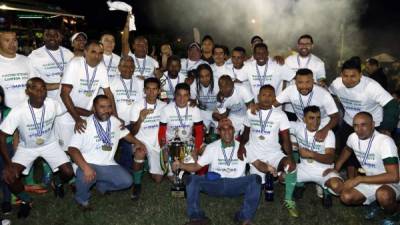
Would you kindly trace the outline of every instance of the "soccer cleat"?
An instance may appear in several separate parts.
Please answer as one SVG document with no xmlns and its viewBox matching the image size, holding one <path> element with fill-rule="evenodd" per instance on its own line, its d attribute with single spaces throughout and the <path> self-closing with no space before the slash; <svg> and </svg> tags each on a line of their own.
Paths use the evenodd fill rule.
<svg viewBox="0 0 400 225">
<path fill-rule="evenodd" d="M 2 206 L 2 211 L 3 215 L 7 215 L 11 214 L 12 208 L 12 206 L 10 202 L 3 202 L 1 208 Z"/>
<path fill-rule="evenodd" d="M 332 207 L 332 198 L 331 194 L 330 194 L 326 191 L 324 191 L 323 194 L 322 203 L 323 207 L 327 209 Z"/>
<path fill-rule="evenodd" d="M 30 211 L 32 207 L 32 203 L 31 202 L 27 202 L 23 201 L 20 206 L 17 216 L 19 218 L 27 218 L 29 215 Z"/>
<path fill-rule="evenodd" d="M 284 200 L 284 206 L 288 209 L 289 215 L 292 217 L 296 217 L 296 219 L 299 215 L 296 205 L 295 201 L 291 200 Z"/>
<path fill-rule="evenodd" d="M 53 188 L 54 194 L 56 198 L 59 197 L 60 199 L 64 198 L 65 194 L 64 192 L 64 188 L 62 184 L 57 184 L 59 185 L 54 185 Z"/>
<path fill-rule="evenodd" d="M 376 217 L 380 210 L 381 210 L 376 201 L 374 202 L 369 205 L 365 207 L 366 213 L 365 211 L 364 219 L 369 220 L 370 220 Z"/>
<path fill-rule="evenodd" d="M 316 193 L 317 197 L 321 198 L 321 200 L 324 196 L 324 192 L 323 188 L 319 185 L 316 184 L 315 187 L 316 185 Z"/>
<path fill-rule="evenodd" d="M 138 200 L 141 192 L 141 184 L 134 184 L 133 189 L 132 187 L 131 200 L 136 201 Z"/>
</svg>

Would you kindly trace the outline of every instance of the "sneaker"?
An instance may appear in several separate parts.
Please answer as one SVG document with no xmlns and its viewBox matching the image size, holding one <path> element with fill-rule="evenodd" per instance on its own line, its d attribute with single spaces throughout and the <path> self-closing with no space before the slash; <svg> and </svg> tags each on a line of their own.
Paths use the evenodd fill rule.
<svg viewBox="0 0 400 225">
<path fill-rule="evenodd" d="M 369 205 L 365 207 L 365 212 L 366 210 L 364 217 L 364 219 L 369 220 L 370 220 L 376 217 L 379 212 L 381 209 L 378 205 L 376 201 L 374 202 Z"/>
<path fill-rule="evenodd" d="M 298 186 L 298 187 L 296 186 L 294 191 L 293 196 L 295 200 L 298 200 L 302 198 L 305 190 L 305 187 L 303 186 Z"/>
<path fill-rule="evenodd" d="M 284 206 L 288 209 L 289 213 L 289 215 L 292 217 L 296 217 L 296 219 L 299 215 L 296 205 L 295 201 L 291 200 L 284 200 Z"/>
<path fill-rule="evenodd" d="M 0 219 L 1 225 L 10 225 L 11 223 L 11 221 L 7 219 Z"/>
<path fill-rule="evenodd" d="M 19 218 L 27 218 L 29 215 L 30 211 L 32 207 L 32 203 L 31 202 L 27 202 L 23 201 L 22 202 L 19 209 L 17 216 Z"/>
<path fill-rule="evenodd" d="M 134 184 L 133 189 L 132 187 L 131 200 L 136 201 L 138 200 L 141 192 L 141 184 Z"/>
<path fill-rule="evenodd" d="M 64 188 L 65 187 L 61 184 L 57 184 L 59 185 L 54 185 L 53 189 L 55 197 L 57 198 L 58 197 L 61 199 L 63 199 L 65 195 Z"/>
<path fill-rule="evenodd" d="M 332 207 L 332 198 L 331 194 L 326 191 L 324 191 L 323 194 L 322 203 L 323 207 L 327 209 Z"/>
<path fill-rule="evenodd" d="M 2 205 L 2 211 L 3 215 L 7 215 L 11 214 L 12 208 L 12 206 L 10 202 L 3 202 Z"/>
<path fill-rule="evenodd" d="M 319 185 L 316 184 L 316 195 L 320 198 L 322 199 L 324 197 L 324 193 L 323 188 Z"/>
<path fill-rule="evenodd" d="M 398 225 L 400 220 L 400 213 L 394 213 L 394 214 L 382 220 L 380 224 L 383 225 Z"/>
<path fill-rule="evenodd" d="M 184 224 L 186 225 L 209 225 L 211 224 L 211 220 L 207 217 L 203 217 L 205 218 L 193 219 L 192 219 L 188 222 Z"/>
</svg>

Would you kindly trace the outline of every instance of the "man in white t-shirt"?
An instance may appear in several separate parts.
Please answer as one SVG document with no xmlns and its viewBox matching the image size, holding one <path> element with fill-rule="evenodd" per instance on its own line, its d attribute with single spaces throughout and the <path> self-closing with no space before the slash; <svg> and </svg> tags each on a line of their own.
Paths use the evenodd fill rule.
<svg viewBox="0 0 400 225">
<path fill-rule="evenodd" d="M 39 76 L 46 82 L 46 86 L 48 91 L 48 96 L 56 100 L 59 93 L 60 82 L 64 72 L 66 65 L 71 59 L 75 55 L 68 49 L 60 46 L 62 40 L 62 36 L 60 32 L 57 28 L 50 27 L 50 28 L 45 29 L 43 39 L 45 45 L 33 51 L 28 57 L 31 63 L 34 70 L 35 75 Z"/>
<path fill-rule="evenodd" d="M 148 40 L 143 36 L 136 36 L 133 41 L 132 46 L 133 54 L 130 49 L 129 38 L 129 21 L 131 17 L 131 13 L 128 13 L 126 22 L 121 39 L 122 49 L 122 56 L 130 56 L 134 59 L 135 63 L 135 71 L 134 76 L 138 76 L 139 78 L 143 80 L 148 77 L 152 77 L 156 76 L 158 79 L 162 74 L 159 68 L 159 63 L 153 58 L 148 55 Z"/>
<path fill-rule="evenodd" d="M 326 86 L 326 75 L 324 62 L 319 58 L 313 54 L 312 55 L 312 50 L 314 46 L 312 35 L 304 34 L 299 37 L 297 41 L 297 47 L 298 53 L 289 56 L 285 59 L 285 63 L 291 68 L 293 75 L 298 70 L 304 68 L 310 69 L 313 73 L 313 78 L 314 82 L 324 87 Z"/>
<path fill-rule="evenodd" d="M 4 89 L 5 95 L 5 102 L 6 106 L 12 108 L 26 100 L 25 87 L 26 83 L 30 77 L 33 77 L 33 69 L 27 57 L 16 53 L 18 48 L 18 45 L 15 31 L 1 31 L 0 34 L 0 86 Z"/>
<path fill-rule="evenodd" d="M 240 139 L 239 156 L 240 158 L 247 154 L 248 159 L 251 164 L 250 169 L 250 174 L 256 174 L 262 177 L 262 183 L 265 183 L 265 173 L 256 161 L 267 163 L 274 167 L 278 171 L 286 172 L 285 181 L 285 196 L 284 205 L 288 210 L 290 216 L 295 217 L 299 216 L 293 196 L 293 192 L 295 188 L 297 175 L 296 164 L 292 155 L 292 146 L 290 140 L 289 130 L 290 126 L 287 116 L 279 109 L 273 108 L 273 103 L 275 100 L 275 89 L 270 85 L 265 85 L 260 88 L 258 96 L 257 111 L 253 113 L 250 109 L 247 110 L 244 125 L 244 130 Z M 279 143 L 281 138 L 282 145 Z"/>
<path fill-rule="evenodd" d="M 200 192 L 202 192 L 217 197 L 235 197 L 244 195 L 243 205 L 240 211 L 236 212 L 234 218 L 235 222 L 240 222 L 240 224 L 250 224 L 254 217 L 259 203 L 261 187 L 261 180 L 259 176 L 255 175 L 245 175 L 247 159 L 238 159 L 239 142 L 234 139 L 234 129 L 231 119 L 225 118 L 218 123 L 218 128 L 221 138 L 207 146 L 202 154 L 195 163 L 184 163 L 177 160 L 173 163 L 173 170 L 180 169 L 190 172 L 195 172 L 199 170 L 204 166 L 209 165 L 209 171 L 205 176 L 191 175 L 187 180 L 186 186 L 187 194 L 187 214 L 190 219 L 187 225 L 204 224 L 211 224 L 211 220 L 206 217 L 204 212 L 200 207 Z M 265 172 L 274 172 L 272 167 L 262 162 Z"/>
<path fill-rule="evenodd" d="M 95 185 L 98 192 L 102 194 L 112 191 L 122 190 L 130 187 L 132 183 L 131 175 L 128 172 L 115 162 L 114 157 L 117 150 L 118 141 L 123 138 L 134 144 L 138 154 L 146 155 L 146 147 L 132 135 L 128 130 L 124 128 L 119 119 L 112 115 L 113 111 L 112 102 L 106 95 L 98 95 L 93 101 L 93 108 L 94 114 L 87 118 L 87 126 L 85 131 L 81 133 L 75 133 L 71 139 L 68 149 L 69 154 L 78 167 L 76 171 L 76 192 L 74 197 L 79 206 L 84 210 L 92 209 L 89 204 L 90 192 L 91 187 Z"/>
<path fill-rule="evenodd" d="M 340 198 L 343 203 L 347 205 L 369 205 L 365 219 L 372 219 L 377 215 L 381 208 L 385 211 L 386 217 L 381 224 L 397 224 L 400 218 L 397 202 L 400 198 L 399 167 L 398 149 L 392 138 L 375 130 L 375 126 L 372 115 L 368 112 L 359 112 L 354 117 L 353 122 L 354 132 L 349 137 L 347 141 L 346 146 L 337 160 L 333 169 L 326 169 L 325 174 L 334 171 L 338 173 L 345 162 L 354 151 L 357 159 L 365 171 L 365 176 L 358 176 L 350 178 L 340 185 L 342 190 Z"/>
<path fill-rule="evenodd" d="M 215 45 L 213 49 L 213 52 L 214 64 L 211 64 L 211 67 L 213 71 L 213 75 L 215 80 L 217 80 L 223 75 L 231 75 L 228 72 L 227 64 L 225 62 L 225 58 L 227 54 L 224 47 L 220 45 Z"/>
<path fill-rule="evenodd" d="M 103 50 L 101 46 L 98 42 L 90 42 L 85 46 L 84 57 L 74 57 L 68 64 L 61 81 L 60 96 L 64 106 L 69 111 L 56 120 L 56 133 L 59 138 L 63 148 L 66 151 L 71 137 L 74 132 L 83 132 L 86 126 L 86 121 L 81 117 L 86 117 L 92 114 L 92 102 L 101 87 L 105 94 L 112 102 L 114 116 L 117 115 L 113 94 L 110 89 L 106 68 L 102 62 Z"/>
<path fill-rule="evenodd" d="M 245 119 L 247 109 L 254 103 L 252 94 L 244 87 L 240 84 L 234 83 L 231 78 L 231 77 L 227 75 L 222 75 L 218 81 L 219 89 L 219 93 L 217 97 L 217 110 L 212 114 L 214 120 L 218 121 L 222 119 L 227 117 L 232 120 L 235 128 L 235 137 L 238 137 L 243 130 L 244 126 L 243 124 Z"/>
<path fill-rule="evenodd" d="M 329 88 L 330 92 L 338 98 L 344 109 L 344 120 L 338 131 L 339 147 L 340 151 L 345 146 L 345 142 L 350 134 L 354 131 L 352 127 L 353 119 L 355 114 L 362 111 L 368 112 L 372 115 L 375 126 L 379 131 L 388 135 L 396 128 L 399 116 L 399 109 L 397 103 L 390 94 L 386 91 L 375 81 L 361 74 L 361 67 L 360 62 L 355 58 L 353 58 L 348 60 L 342 65 L 341 76 L 335 79 L 331 84 Z M 348 175 L 349 177 L 353 177 L 357 175 L 355 168 L 360 167 L 359 163 L 354 154 L 352 155 L 347 163 Z"/>
<path fill-rule="evenodd" d="M 161 90 L 160 97 L 164 102 L 164 100 L 168 103 L 173 101 L 174 99 L 175 88 L 177 84 L 185 82 L 186 76 L 186 75 L 180 72 L 181 70 L 181 61 L 179 57 L 173 55 L 168 58 L 167 63 L 167 71 L 162 74 L 164 75 L 160 78 L 161 86 Z"/>
<path fill-rule="evenodd" d="M 332 199 L 329 190 L 335 194 L 339 194 L 342 190 L 338 190 L 339 183 L 343 181 L 337 173 L 330 173 L 324 176 L 323 173 L 327 168 L 333 168 L 333 164 L 335 157 L 335 135 L 330 129 L 324 141 L 319 141 L 316 137 L 317 132 L 321 126 L 321 112 L 318 106 L 313 105 L 305 107 L 303 112 L 304 116 L 302 121 L 294 122 L 290 122 L 290 132 L 295 138 L 291 142 L 299 147 L 300 162 L 297 166 L 297 182 L 313 182 L 323 187 L 324 192 L 323 193 L 322 203 L 324 207 L 328 208 L 332 206 Z"/>
<path fill-rule="evenodd" d="M 119 73 L 118 69 L 119 61 L 120 63 L 120 58 L 117 54 L 113 53 L 115 46 L 115 38 L 113 34 L 109 33 L 103 33 L 100 38 L 100 42 L 103 46 L 104 51 L 103 55 L 103 59 L 102 61 L 106 67 L 108 76 L 110 83 L 114 78 L 118 78 Z"/>
<path fill-rule="evenodd" d="M 231 58 L 232 64 L 227 65 L 228 69 L 227 74 L 228 75 L 237 83 L 243 83 L 243 87 L 244 86 L 250 90 L 250 85 L 248 81 L 241 82 L 238 78 L 239 77 L 246 77 L 246 75 L 242 73 L 246 72 L 243 70 L 246 57 L 246 51 L 243 47 L 237 46 L 239 47 L 235 47 L 232 51 Z"/>
<path fill-rule="evenodd" d="M 143 97 L 143 80 L 133 75 L 135 69 L 135 65 L 132 57 L 128 56 L 123 56 L 120 60 L 118 67 L 119 73 L 115 78 L 110 81 L 110 89 L 114 96 L 116 106 L 119 118 L 124 121 L 124 126 L 130 131 L 130 111 L 133 104 L 135 102 Z M 131 172 L 133 163 L 132 156 L 132 145 L 128 142 L 123 139 L 121 139 L 119 143 L 120 155 L 119 153 L 120 158 L 116 161 L 127 170 Z"/>
<path fill-rule="evenodd" d="M 147 157 L 149 164 L 149 171 L 154 181 L 160 183 L 162 180 L 164 173 L 161 167 L 160 154 L 161 149 L 157 138 L 159 130 L 161 114 L 164 113 L 165 103 L 157 99 L 160 92 L 160 81 L 156 78 L 147 78 L 144 82 L 144 89 L 145 97 L 135 102 L 131 108 L 130 114 L 131 128 L 132 134 L 146 146 L 147 152 Z M 144 155 L 142 158 L 135 154 L 133 166 L 133 173 L 134 185 L 131 197 L 134 200 L 138 199 L 141 191 L 141 182 L 143 171 Z"/>
<path fill-rule="evenodd" d="M 238 77 L 238 81 L 239 80 L 243 82 L 249 81 L 250 85 L 254 98 L 256 98 L 258 94 L 260 87 L 269 84 L 273 86 L 278 94 L 282 89 L 282 85 L 283 81 L 289 81 L 293 79 L 294 75 L 290 69 L 285 65 L 279 65 L 276 61 L 272 61 L 268 56 L 268 49 L 267 45 L 263 43 L 255 44 L 254 51 L 254 56 L 255 60 L 246 64 L 243 69 L 244 70 L 243 75 Z"/>
<path fill-rule="evenodd" d="M 78 32 L 74 34 L 73 34 L 70 39 L 71 41 L 71 45 L 73 49 L 74 56 L 77 57 L 83 57 L 84 55 L 85 46 L 87 43 L 88 38 L 86 34 L 83 32 Z"/>
<path fill-rule="evenodd" d="M 201 48 L 199 44 L 195 42 L 188 44 L 187 53 L 187 57 L 189 57 L 185 59 L 181 59 L 181 73 L 182 73 L 188 76 L 188 72 L 191 70 L 193 70 L 197 69 L 198 66 L 207 62 L 201 59 Z"/>
<path fill-rule="evenodd" d="M 339 116 L 338 109 L 330 93 L 326 90 L 318 85 L 314 85 L 313 78 L 313 72 L 308 69 L 300 69 L 296 72 L 295 81 L 295 85 L 290 85 L 278 95 L 274 104 L 275 107 L 285 103 L 290 103 L 293 107 L 298 121 L 303 121 L 304 116 L 303 112 L 306 107 L 311 105 L 318 106 L 321 112 L 321 129 L 317 131 L 316 136 L 316 141 L 323 141 L 326 137 L 329 131 L 336 127 L 339 121 Z"/>
<path fill-rule="evenodd" d="M 31 78 L 27 83 L 26 88 L 26 92 L 29 98 L 11 110 L 7 117 L 0 125 L 0 146 L 1 154 L 6 165 L 3 171 L 3 176 L 11 191 L 14 194 L 22 201 L 18 215 L 19 218 L 24 218 L 28 216 L 32 205 L 32 199 L 24 190 L 24 186 L 22 180 L 22 174 L 27 175 L 34 162 L 37 158 L 42 157 L 50 166 L 54 172 L 59 171 L 59 175 L 54 175 L 53 185 L 55 189 L 56 196 L 62 198 L 64 197 L 63 183 L 68 182 L 73 176 L 73 172 L 71 164 L 67 155 L 62 150 L 55 136 L 53 127 L 56 116 L 63 114 L 61 106 L 58 102 L 50 98 L 46 98 L 47 92 L 45 82 L 40 78 Z M 6 147 L 6 136 L 14 133 L 18 128 L 20 141 L 14 156 L 10 160 Z"/>
<path fill-rule="evenodd" d="M 183 142 L 189 143 L 194 142 L 194 150 L 196 153 L 200 153 L 203 142 L 204 132 L 203 128 L 204 126 L 201 118 L 200 111 L 197 107 L 193 107 L 189 105 L 190 95 L 190 86 L 185 83 L 181 83 L 176 86 L 175 91 L 175 101 L 168 104 L 164 109 L 160 119 L 160 124 L 158 136 L 159 142 L 162 149 L 166 144 L 172 140 L 177 137 Z M 200 172 L 202 173 L 206 172 L 206 168 Z"/>
</svg>

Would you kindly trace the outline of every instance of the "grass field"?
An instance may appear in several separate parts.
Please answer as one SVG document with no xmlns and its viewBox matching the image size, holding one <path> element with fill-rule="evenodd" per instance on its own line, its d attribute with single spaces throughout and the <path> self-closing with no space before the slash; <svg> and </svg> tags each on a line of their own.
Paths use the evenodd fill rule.
<svg viewBox="0 0 400 225">
<path fill-rule="evenodd" d="M 95 224 L 118 225 L 178 225 L 183 224 L 188 220 L 185 214 L 186 207 L 184 199 L 171 199 L 169 190 L 170 186 L 169 182 L 165 181 L 160 185 L 156 184 L 146 175 L 143 181 L 143 191 L 140 200 L 135 203 L 129 199 L 130 191 L 115 192 L 108 195 L 102 196 L 93 189 L 91 203 L 95 210 L 88 212 L 82 212 L 73 201 L 72 194 L 69 190 L 63 200 L 55 199 L 52 192 L 42 195 L 34 195 L 34 205 L 29 218 L 22 220 L 16 218 L 17 207 L 8 218 L 13 224 L 34 225 L 62 225 L 66 224 L 87 225 Z M 330 209 L 324 209 L 316 195 L 314 185 L 308 185 L 303 198 L 298 201 L 298 208 L 301 214 L 299 218 L 290 218 L 282 204 L 284 185 L 275 184 L 275 201 L 266 203 L 263 198 L 259 206 L 254 223 L 258 225 L 276 225 L 280 224 L 291 225 L 361 225 L 378 224 L 380 217 L 376 220 L 370 221 L 363 220 L 363 207 L 348 207 L 341 204 L 338 199 L 334 197 L 334 206 Z M 243 198 L 230 199 L 226 198 L 213 198 L 202 194 L 201 205 L 214 225 L 233 225 L 233 214 L 239 209 Z"/>
</svg>

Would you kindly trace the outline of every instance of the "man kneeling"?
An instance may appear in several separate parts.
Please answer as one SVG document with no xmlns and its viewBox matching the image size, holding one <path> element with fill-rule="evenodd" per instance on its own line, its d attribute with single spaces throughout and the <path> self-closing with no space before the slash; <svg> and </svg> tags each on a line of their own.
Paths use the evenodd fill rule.
<svg viewBox="0 0 400 225">
<path fill-rule="evenodd" d="M 125 140 L 134 144 L 138 153 L 145 155 L 145 146 L 139 141 L 124 127 L 120 120 L 111 115 L 112 111 L 112 107 L 111 100 L 104 95 L 99 95 L 93 101 L 94 115 L 89 116 L 86 121 L 86 130 L 82 133 L 75 133 L 72 137 L 71 141 L 69 145 L 68 152 L 74 161 L 79 167 L 76 172 L 76 190 L 75 199 L 82 209 L 87 210 L 92 209 L 89 205 L 90 191 L 91 187 L 96 183 L 96 188 L 100 193 L 104 194 L 110 191 L 120 190 L 129 188 L 132 184 L 132 179 L 130 174 L 123 168 L 115 162 L 114 157 L 116 152 L 119 139 L 124 138 Z"/>
<path fill-rule="evenodd" d="M 236 213 L 234 219 L 238 222 L 242 222 L 242 224 L 250 224 L 255 215 L 259 202 L 261 187 L 261 178 L 257 175 L 244 176 L 245 173 L 246 161 L 238 159 L 237 154 L 239 143 L 234 138 L 234 130 L 232 122 L 226 118 L 219 121 L 218 128 L 221 139 L 214 142 L 208 145 L 203 153 L 198 159 L 196 163 L 185 164 L 175 160 L 173 166 L 173 170 L 180 169 L 190 172 L 196 172 L 204 166 L 210 164 L 209 173 L 204 176 L 191 175 L 188 179 L 186 188 L 187 192 L 187 213 L 190 219 L 187 225 L 200 224 L 210 224 L 210 220 L 206 217 L 204 212 L 200 207 L 200 192 L 206 193 L 212 196 L 221 197 L 235 197 L 244 194 L 244 202 L 240 211 Z"/>
</svg>

